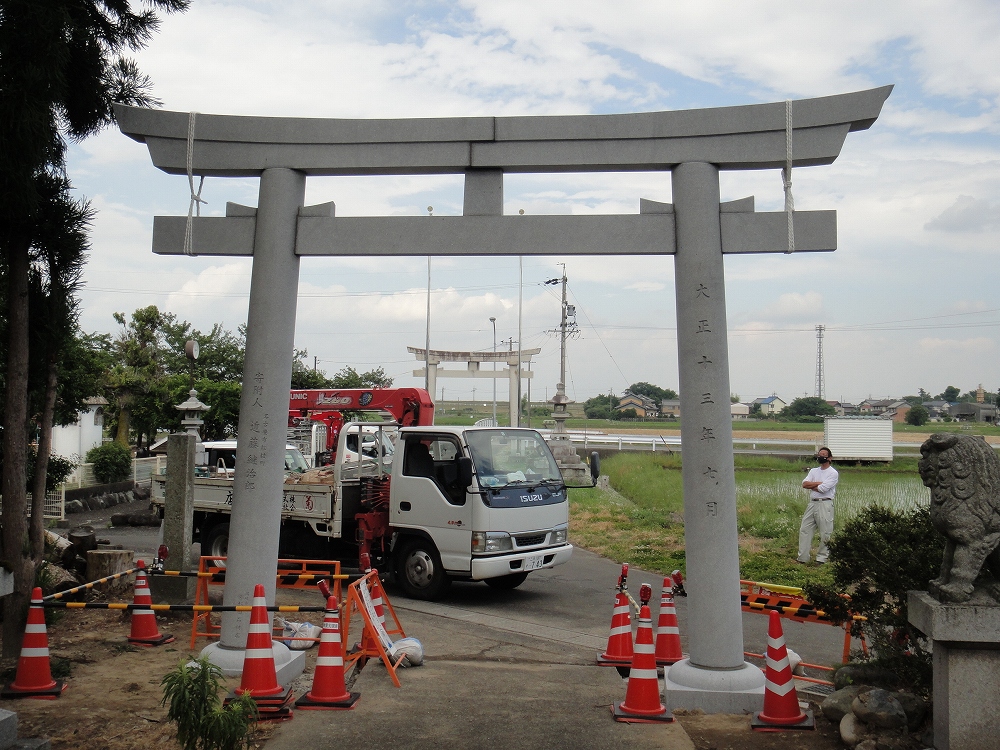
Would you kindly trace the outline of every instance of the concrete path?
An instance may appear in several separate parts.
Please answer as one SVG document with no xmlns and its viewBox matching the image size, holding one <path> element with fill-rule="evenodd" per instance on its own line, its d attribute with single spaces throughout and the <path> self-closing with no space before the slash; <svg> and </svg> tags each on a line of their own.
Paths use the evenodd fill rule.
<svg viewBox="0 0 1000 750">
<path fill-rule="evenodd" d="M 425 666 L 399 671 L 402 688 L 395 688 L 381 663 L 370 661 L 352 687 L 363 695 L 352 712 L 296 712 L 294 720 L 276 728 L 267 750 L 327 749 L 362 746 L 370 749 L 501 746 L 506 750 L 571 746 L 574 750 L 667 748 L 681 750 L 695 747 L 679 722 L 667 725 L 626 725 L 611 720 L 611 704 L 624 700 L 627 686 L 615 669 L 595 666 L 595 657 L 606 645 L 615 585 L 620 566 L 589 552 L 576 550 L 569 564 L 533 575 L 516 591 L 496 591 L 482 584 L 454 584 L 443 601 L 431 603 L 406 600 L 390 587 L 386 590 L 407 634 L 421 639 L 426 655 Z M 786 622 L 786 639 L 808 661 L 823 664 L 839 660 L 843 633 L 839 628 Z M 767 617 L 748 613 L 744 616 L 745 650 L 761 652 L 766 644 Z M 647 581 L 654 589 L 654 619 L 662 577 L 632 568 L 628 588 L 637 598 L 640 585 Z M 307 674 L 294 686 L 298 694 L 309 692 L 315 649 L 311 649 Z M 683 646 L 686 642 L 686 603 L 682 597 L 676 600 Z M 358 633 L 350 633 L 348 646 L 358 640 Z"/>
</svg>

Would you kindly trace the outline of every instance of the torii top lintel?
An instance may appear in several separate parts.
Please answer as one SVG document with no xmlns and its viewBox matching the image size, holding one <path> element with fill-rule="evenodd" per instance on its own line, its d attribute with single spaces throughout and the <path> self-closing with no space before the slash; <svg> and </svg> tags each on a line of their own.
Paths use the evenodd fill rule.
<svg viewBox="0 0 1000 750">
<path fill-rule="evenodd" d="M 209 115 L 196 115 L 193 149 L 193 174 L 237 177 L 258 175 L 267 168 L 285 167 L 313 175 L 375 175 L 457 173 L 480 169 L 529 172 L 661 171 L 685 162 L 709 162 L 724 170 L 781 168 L 786 164 L 786 104 L 772 103 L 689 110 L 603 115 L 390 119 L 334 119 Z M 793 166 L 826 165 L 836 160 L 847 134 L 871 127 L 893 87 L 885 86 L 864 91 L 793 101 Z M 154 165 L 170 174 L 186 174 L 189 113 L 118 106 L 116 113 L 121 132 L 148 146 Z"/>
</svg>

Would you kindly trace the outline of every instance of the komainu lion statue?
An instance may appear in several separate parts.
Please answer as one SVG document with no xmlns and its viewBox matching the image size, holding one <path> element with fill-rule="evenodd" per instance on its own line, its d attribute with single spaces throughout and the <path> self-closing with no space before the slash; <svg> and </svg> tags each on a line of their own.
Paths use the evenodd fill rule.
<svg viewBox="0 0 1000 750">
<path fill-rule="evenodd" d="M 973 596 L 975 581 L 986 563 L 995 580 L 982 583 L 981 589 L 1000 602 L 1000 479 L 1000 459 L 993 448 L 981 437 L 939 433 L 930 436 L 921 446 L 922 457 L 917 466 L 923 482 L 931 491 L 930 519 L 933 525 L 947 540 L 939 577 L 929 583 L 929 592 L 941 602 L 966 602 Z"/>
</svg>

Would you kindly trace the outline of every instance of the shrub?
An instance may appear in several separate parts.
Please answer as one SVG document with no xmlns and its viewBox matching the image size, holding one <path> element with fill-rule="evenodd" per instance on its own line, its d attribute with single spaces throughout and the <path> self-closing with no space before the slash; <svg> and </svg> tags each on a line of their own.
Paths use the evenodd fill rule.
<svg viewBox="0 0 1000 750">
<path fill-rule="evenodd" d="M 78 464 L 71 459 L 54 454 L 50 454 L 46 471 L 46 492 L 52 492 L 71 474 Z M 29 493 L 33 488 L 37 455 L 34 450 L 29 449 L 27 456 L 27 465 L 26 469 L 27 479 L 27 488 Z"/>
<path fill-rule="evenodd" d="M 99 482 L 105 484 L 123 481 L 131 475 L 132 463 L 132 458 L 130 449 L 116 442 L 110 442 L 94 448 L 87 452 L 86 461 L 94 464 L 94 473 Z"/>
<path fill-rule="evenodd" d="M 168 706 L 168 719 L 177 725 L 177 740 L 185 750 L 238 750 L 249 747 L 257 717 L 256 705 L 249 693 L 245 693 L 237 700 L 222 708 L 219 694 L 222 684 L 222 670 L 204 657 L 196 661 L 179 664 L 174 670 L 165 675 L 161 682 L 164 696 L 160 704 Z"/>
<path fill-rule="evenodd" d="M 864 616 L 868 620 L 852 622 L 852 634 L 865 637 L 870 647 L 869 661 L 894 672 L 905 682 L 918 691 L 929 691 L 931 684 L 931 659 L 926 636 L 907 621 L 907 591 L 926 590 L 928 581 L 938 574 L 943 556 L 944 540 L 930 524 L 929 509 L 923 508 L 906 512 L 897 512 L 878 506 L 872 506 L 845 524 L 843 529 L 830 542 L 830 563 L 834 586 L 806 585 L 806 597 L 818 607 L 830 613 L 835 622 L 845 622 L 852 613 Z M 846 592 L 851 598 L 847 602 L 837 592 Z"/>
</svg>

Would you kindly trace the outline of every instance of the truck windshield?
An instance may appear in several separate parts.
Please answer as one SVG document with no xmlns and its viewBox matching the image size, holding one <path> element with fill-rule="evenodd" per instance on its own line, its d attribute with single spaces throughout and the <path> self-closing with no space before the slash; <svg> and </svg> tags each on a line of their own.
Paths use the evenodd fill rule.
<svg viewBox="0 0 1000 750">
<path fill-rule="evenodd" d="M 466 432 L 467 441 L 481 487 L 496 488 L 514 484 L 536 484 L 548 481 L 562 483 L 562 477 L 550 450 L 538 433 L 530 430 L 509 429 L 477 430 Z"/>
<path fill-rule="evenodd" d="M 309 468 L 303 456 L 299 450 L 294 448 L 286 448 L 285 455 L 285 472 L 295 472 L 299 473 L 306 472 Z"/>
</svg>

